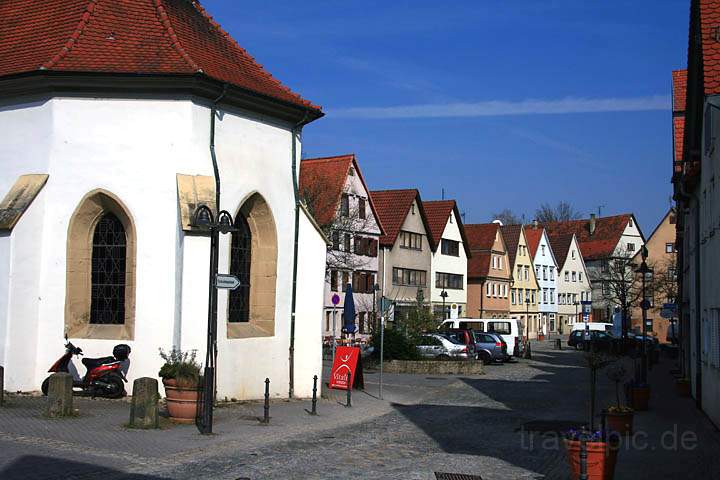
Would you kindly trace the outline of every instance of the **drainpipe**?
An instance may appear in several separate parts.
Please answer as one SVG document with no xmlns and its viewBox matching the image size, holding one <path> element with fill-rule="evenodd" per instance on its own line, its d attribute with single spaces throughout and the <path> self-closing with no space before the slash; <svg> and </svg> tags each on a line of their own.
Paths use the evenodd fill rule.
<svg viewBox="0 0 720 480">
<path fill-rule="evenodd" d="M 291 166 L 295 206 L 294 229 L 294 243 L 292 283 L 291 311 L 290 326 L 289 361 L 289 398 L 294 398 L 294 358 L 295 336 L 296 305 L 297 289 L 297 266 L 298 262 L 299 230 L 300 200 L 297 172 L 297 157 L 296 137 L 303 127 L 308 121 L 309 111 L 305 110 L 304 116 L 302 120 L 293 126 L 291 130 L 292 140 L 292 157 Z"/>
</svg>

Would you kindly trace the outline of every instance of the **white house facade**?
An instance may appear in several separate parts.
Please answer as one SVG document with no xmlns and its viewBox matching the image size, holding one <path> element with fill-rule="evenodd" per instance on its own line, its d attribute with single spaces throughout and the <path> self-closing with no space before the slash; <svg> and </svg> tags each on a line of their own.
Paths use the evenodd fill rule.
<svg viewBox="0 0 720 480">
<path fill-rule="evenodd" d="M 544 334 L 556 331 L 557 325 L 558 306 L 557 302 L 558 282 L 557 274 L 558 270 L 557 262 L 546 232 L 544 228 L 534 225 L 525 229 L 530 250 L 533 256 L 533 263 L 538 284 L 538 308 L 540 327 L 540 332 Z"/>
<path fill-rule="evenodd" d="M 574 324 L 582 321 L 582 301 L 592 301 L 592 288 L 589 276 L 576 238 L 574 234 L 549 237 L 552 246 L 557 253 L 559 262 L 557 280 L 558 302 L 558 323 L 556 328 L 558 333 L 569 333 Z"/>
<path fill-rule="evenodd" d="M 136 50 L 137 43 L 119 37 L 113 47 L 115 54 L 135 57 L 135 70 L 129 75 L 115 64 L 98 62 L 91 52 L 103 52 L 106 44 L 93 42 L 92 28 L 122 29 L 146 19 L 153 25 L 157 11 L 138 0 L 120 12 L 111 8 L 91 10 L 79 41 L 68 51 L 49 51 L 44 67 L 17 65 L 15 71 L 0 71 L 0 193 L 5 196 L 0 215 L 15 220 L 0 224 L 0 358 L 5 368 L 6 390 L 37 390 L 53 362 L 62 354 L 64 334 L 89 357 L 107 356 L 118 342 L 131 346 L 128 391 L 135 377 L 156 377 L 161 364 L 157 349 L 197 350 L 199 359 L 204 362 L 207 336 L 210 237 L 190 224 L 198 205 L 230 212 L 239 231 L 219 237 L 219 272 L 237 275 L 242 285 L 235 291 L 219 291 L 217 317 L 217 397 L 262 398 L 265 377 L 272 378 L 271 396 L 310 396 L 313 375 L 321 376 L 321 319 L 326 240 L 296 199 L 302 125 L 322 115 L 318 109 L 272 81 L 270 90 L 256 91 L 235 76 L 240 49 L 191 2 L 161 2 L 170 24 L 157 23 L 159 34 L 187 18 L 205 27 L 199 32 L 227 45 L 224 69 L 196 64 L 193 56 L 200 47 L 206 55 L 220 54 L 193 44 L 193 38 L 183 38 L 183 55 L 165 37 L 154 50 Z M 248 77 L 272 79 L 259 65 Z M 63 12 L 57 25 L 75 20 L 73 12 Z M 10 206 L 12 198 L 21 198 L 21 209 Z"/>
</svg>

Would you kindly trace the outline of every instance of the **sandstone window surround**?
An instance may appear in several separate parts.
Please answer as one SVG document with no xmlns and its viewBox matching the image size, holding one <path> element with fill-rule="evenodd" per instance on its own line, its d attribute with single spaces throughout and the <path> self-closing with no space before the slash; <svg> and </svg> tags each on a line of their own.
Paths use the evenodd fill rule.
<svg viewBox="0 0 720 480">
<path fill-rule="evenodd" d="M 66 269 L 65 332 L 69 337 L 90 339 L 134 340 L 135 315 L 136 235 L 135 224 L 129 211 L 119 198 L 105 190 L 99 189 L 86 194 L 72 215 L 68 227 Z M 124 296 L 122 323 L 107 324 L 91 323 L 92 294 L 93 284 L 92 274 L 93 242 L 96 226 L 109 213 L 120 222 L 125 235 Z"/>
<path fill-rule="evenodd" d="M 267 202 L 259 193 L 255 193 L 246 200 L 236 213 L 236 217 L 247 223 L 250 238 L 249 259 L 250 268 L 249 277 L 249 309 L 246 321 L 230 321 L 230 297 L 228 294 L 227 331 L 227 339 L 266 337 L 275 336 L 276 285 L 277 281 L 277 233 L 276 226 L 272 212 Z M 235 256 L 242 253 L 239 249 L 234 249 Z M 233 256 L 232 241 L 230 247 Z"/>
</svg>

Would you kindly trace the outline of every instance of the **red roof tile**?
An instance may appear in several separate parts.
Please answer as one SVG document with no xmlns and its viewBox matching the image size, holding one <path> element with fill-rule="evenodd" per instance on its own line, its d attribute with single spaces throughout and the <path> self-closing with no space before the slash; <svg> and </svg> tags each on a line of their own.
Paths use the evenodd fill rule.
<svg viewBox="0 0 720 480">
<path fill-rule="evenodd" d="M 147 74 L 201 74 L 268 97 L 315 110 L 319 108 L 281 84 L 243 49 L 210 17 L 197 0 L 1 0 L 0 9 L 0 77 L 40 70 L 75 72 L 87 72 Z"/>
<path fill-rule="evenodd" d="M 590 235 L 590 219 L 548 223 L 543 225 L 550 235 L 575 234 L 577 238 L 584 260 L 595 260 L 611 256 L 630 220 L 636 221 L 631 213 L 614 216 L 596 218 L 596 227 L 594 233 Z"/>
<path fill-rule="evenodd" d="M 469 224 L 464 226 L 470 251 L 486 250 L 490 251 L 494 244 L 500 224 L 495 223 L 490 223 L 486 224 Z"/>
<path fill-rule="evenodd" d="M 558 273 L 562 270 L 565 262 L 567 258 L 574 234 L 572 234 L 548 231 L 548 240 L 558 263 Z"/>
<path fill-rule="evenodd" d="M 703 63 L 704 85 L 705 95 L 711 95 L 720 94 L 720 43 L 716 40 L 720 26 L 720 1 L 716 0 L 700 0 L 700 23 Z"/>
<path fill-rule="evenodd" d="M 539 243 L 542 237 L 543 229 L 541 226 L 536 228 L 530 224 L 525 230 L 525 236 L 528 248 L 532 258 L 534 259 L 539 246 Z"/>
<path fill-rule="evenodd" d="M 439 244 L 451 213 L 455 206 L 455 200 L 439 200 L 437 201 L 424 201 L 423 204 L 430 230 L 429 234 L 433 236 L 433 242 L 436 246 Z"/>
<path fill-rule="evenodd" d="M 491 259 L 492 254 L 489 252 L 474 253 L 471 258 L 468 259 L 468 278 L 487 277 L 490 269 Z"/>
<path fill-rule="evenodd" d="M 308 159 L 303 159 L 300 164 L 300 171 L 299 188 L 302 197 L 310 203 L 309 207 L 316 221 L 322 226 L 330 224 L 337 212 L 345 183 L 351 166 L 353 166 L 365 190 L 369 192 L 356 158 L 354 154 L 348 154 L 339 156 Z M 383 231 L 381 222 L 375 208 L 373 200 L 369 197 L 369 205 L 381 231 Z"/>
<path fill-rule="evenodd" d="M 673 118 L 673 128 L 674 150 L 674 172 L 678 173 L 682 171 L 682 164 L 684 141 L 685 119 L 684 115 L 682 116 L 677 116 Z"/>
<path fill-rule="evenodd" d="M 380 238 L 380 244 L 383 246 L 392 247 L 397 239 L 398 235 L 411 207 L 413 200 L 417 203 L 419 212 L 425 228 L 430 246 L 434 252 L 435 246 L 429 227 L 420 195 L 418 189 L 401 189 L 397 190 L 371 191 L 370 195 L 375 206 L 379 218 L 384 230 L 384 234 Z"/>
<path fill-rule="evenodd" d="M 673 112 L 685 112 L 686 108 L 687 73 L 686 69 L 681 70 L 676 70 L 672 72 L 673 97 L 672 101 L 673 105 Z"/>
<path fill-rule="evenodd" d="M 500 228 L 507 248 L 509 263 L 509 267 L 511 271 L 514 267 L 514 261 L 516 257 L 521 232 L 523 229 L 523 225 L 505 225 Z"/>
</svg>

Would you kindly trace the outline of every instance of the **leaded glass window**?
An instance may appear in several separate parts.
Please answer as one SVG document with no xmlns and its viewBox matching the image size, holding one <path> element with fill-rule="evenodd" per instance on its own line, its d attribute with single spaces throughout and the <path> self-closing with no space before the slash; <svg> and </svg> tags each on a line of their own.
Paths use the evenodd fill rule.
<svg viewBox="0 0 720 480">
<path fill-rule="evenodd" d="M 239 212 L 236 217 L 235 226 L 238 230 L 232 233 L 231 244 L 230 274 L 235 275 L 240 281 L 238 288 L 229 292 L 228 322 L 248 322 L 250 309 L 250 281 L 251 259 L 251 242 L 252 238 L 249 226 L 245 217 Z"/>
<path fill-rule="evenodd" d="M 93 234 L 92 254 L 91 289 L 91 301 L 90 324 L 125 324 L 126 255 L 127 241 L 125 229 L 119 219 L 112 213 L 105 213 L 100 219 L 96 226 Z"/>
</svg>

